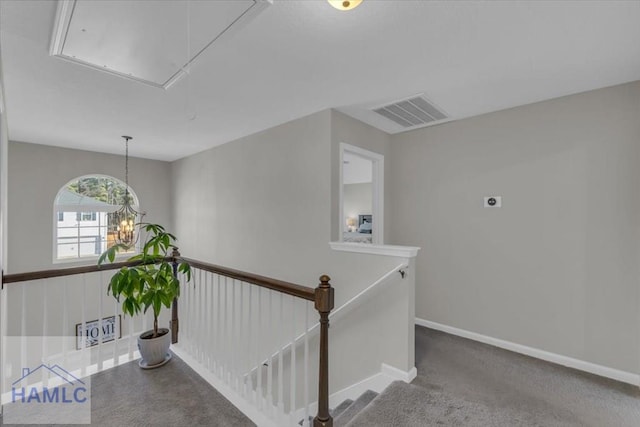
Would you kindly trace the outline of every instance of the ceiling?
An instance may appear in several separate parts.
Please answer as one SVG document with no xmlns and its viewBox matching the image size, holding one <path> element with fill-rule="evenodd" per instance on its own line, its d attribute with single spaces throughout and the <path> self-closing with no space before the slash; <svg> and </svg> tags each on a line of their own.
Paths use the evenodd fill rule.
<svg viewBox="0 0 640 427">
<path fill-rule="evenodd" d="M 121 154 L 124 148 L 120 135 L 132 135 L 131 155 L 171 161 L 327 108 L 335 108 L 390 133 L 401 131 L 398 125 L 369 110 L 421 93 L 453 120 L 640 79 L 640 1 L 594 1 L 574 2 L 529 1 L 509 2 L 487 1 L 396 1 L 366 0 L 352 12 L 340 12 L 324 1 L 276 1 L 228 37 L 204 51 L 193 64 L 188 75 L 165 90 L 49 56 L 49 50 L 56 13 L 56 2 L 1 0 L 0 5 L 0 38 L 10 140 Z M 158 28 L 171 28 L 173 33 L 191 34 L 190 40 L 201 40 L 205 26 L 186 19 L 189 1 L 173 2 L 173 7 L 185 9 L 168 17 L 160 10 L 166 1 L 141 2 L 149 5 L 143 14 L 157 18 Z M 197 17 L 206 24 L 206 14 Z M 118 7 L 119 1 L 104 2 Z"/>
</svg>

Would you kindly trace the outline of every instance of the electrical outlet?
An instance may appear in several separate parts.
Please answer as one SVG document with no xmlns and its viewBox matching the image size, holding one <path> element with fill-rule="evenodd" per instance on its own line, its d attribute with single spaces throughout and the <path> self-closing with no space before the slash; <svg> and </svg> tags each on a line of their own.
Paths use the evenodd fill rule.
<svg viewBox="0 0 640 427">
<path fill-rule="evenodd" d="M 500 196 L 485 196 L 484 199 L 484 207 L 487 208 L 498 208 L 502 207 L 502 197 Z"/>
</svg>

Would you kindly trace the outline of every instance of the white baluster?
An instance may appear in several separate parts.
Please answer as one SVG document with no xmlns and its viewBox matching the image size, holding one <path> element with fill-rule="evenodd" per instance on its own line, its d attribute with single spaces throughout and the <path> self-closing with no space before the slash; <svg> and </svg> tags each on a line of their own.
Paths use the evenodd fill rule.
<svg viewBox="0 0 640 427">
<path fill-rule="evenodd" d="M 257 336 L 256 343 L 258 351 L 256 351 L 256 377 L 257 387 L 256 391 L 257 397 L 257 405 L 258 409 L 262 409 L 263 405 L 263 399 L 262 376 L 263 375 L 262 350 L 263 346 L 261 344 L 263 341 L 264 335 L 263 331 L 262 310 L 262 287 L 257 287 L 258 297 L 257 329 Z"/>
<path fill-rule="evenodd" d="M 205 282 L 206 274 L 203 270 L 199 270 L 199 296 L 198 301 L 199 335 L 198 339 L 199 347 L 199 361 L 203 364 L 205 364 L 205 339 L 206 335 L 205 316 L 205 306 L 206 284 Z"/>
<path fill-rule="evenodd" d="M 197 277 L 196 286 L 194 294 L 194 329 L 195 333 L 194 342 L 194 357 L 197 361 L 201 362 L 201 328 L 200 307 L 202 296 L 201 294 L 202 290 L 202 271 L 200 268 L 197 272 Z"/>
<path fill-rule="evenodd" d="M 98 369 L 97 367 L 98 372 L 103 371 L 103 359 L 102 355 L 103 347 L 103 342 L 104 338 L 103 333 L 103 323 L 104 319 L 103 304 L 103 292 L 100 285 L 102 282 L 103 273 L 102 270 L 99 274 L 99 283 L 98 287 L 99 303 L 99 308 L 98 329 L 99 327 L 98 336 Z"/>
<path fill-rule="evenodd" d="M 129 360 L 133 360 L 134 356 L 134 348 L 137 349 L 137 346 L 134 347 L 134 320 L 132 316 L 128 316 L 128 322 L 129 326 L 128 327 L 129 331 L 128 342 L 128 356 Z"/>
<path fill-rule="evenodd" d="M 118 350 L 120 338 L 120 326 L 119 305 L 116 299 L 112 298 L 114 306 L 113 305 L 114 321 L 114 327 L 113 350 L 113 367 L 117 366 L 119 363 L 119 352 Z M 100 287 L 102 292 L 106 292 L 104 282 L 100 281 Z"/>
<path fill-rule="evenodd" d="M 44 361 L 48 359 L 47 339 L 48 333 L 47 323 L 48 311 L 48 306 L 47 302 L 48 300 L 47 293 L 48 285 L 47 280 L 41 283 L 42 287 L 43 305 L 42 314 L 43 312 L 42 335 L 42 360 Z M 48 375 L 45 374 L 46 369 L 43 369 L 42 376 L 43 385 L 46 387 L 48 386 Z"/>
<path fill-rule="evenodd" d="M 215 309 L 216 327 L 216 347 L 215 351 L 216 375 L 220 376 L 221 372 L 222 362 L 222 349 L 224 342 L 222 336 L 222 322 L 221 313 L 222 289 L 221 276 L 217 274 L 217 280 L 216 278 L 217 286 L 216 294 L 217 296 Z"/>
<path fill-rule="evenodd" d="M 217 375 L 219 373 L 220 359 L 219 348 L 221 344 L 220 337 L 220 298 L 221 294 L 220 285 L 220 276 L 216 274 L 214 277 L 215 279 L 215 290 L 214 295 L 215 299 L 215 303 L 213 306 L 214 311 L 213 316 L 215 320 L 214 323 L 214 346 L 212 354 L 214 355 L 214 368 L 213 372 Z"/>
<path fill-rule="evenodd" d="M 81 354 L 81 358 L 83 362 L 81 366 L 81 372 L 82 376 L 87 375 L 87 366 L 83 361 L 87 360 L 86 355 L 87 350 L 86 331 L 87 313 L 86 313 L 88 304 L 87 299 L 87 286 L 86 275 L 83 274 L 82 299 L 81 319 L 81 323 L 83 330 L 81 336 L 80 342 Z"/>
<path fill-rule="evenodd" d="M 63 289 L 63 328 L 61 336 L 66 337 L 69 335 L 69 330 L 68 307 L 67 305 L 68 301 L 68 283 L 65 277 L 64 282 Z M 63 366 L 67 366 L 67 354 L 68 350 L 66 341 L 63 346 Z"/>
<path fill-rule="evenodd" d="M 206 366 L 209 371 L 212 371 L 213 363 L 213 327 L 212 316 L 213 318 L 212 310 L 214 306 L 212 302 L 214 293 L 213 290 L 213 275 L 209 272 L 207 272 L 206 277 L 206 281 L 207 297 L 205 305 L 206 309 L 206 319 L 207 343 L 206 347 L 207 357 L 207 362 Z"/>
<path fill-rule="evenodd" d="M 271 346 L 267 345 L 268 350 L 269 348 L 268 359 L 267 382 L 267 413 L 272 415 L 273 407 L 273 369 L 272 350 Z M 269 310 L 268 308 L 269 326 L 268 330 L 269 336 L 269 341 L 273 341 L 273 334 L 272 336 L 274 330 L 273 325 L 273 292 L 269 290 L 268 292 L 269 300 Z"/>
<path fill-rule="evenodd" d="M 231 283 L 231 288 L 232 292 L 231 301 L 230 331 L 232 339 L 229 342 L 231 350 L 231 387 L 238 391 L 237 371 L 236 369 L 237 349 L 236 343 L 237 341 L 237 328 L 238 330 L 237 320 L 236 293 L 237 289 L 236 280 L 232 278 Z"/>
<path fill-rule="evenodd" d="M 193 304 L 192 308 L 193 312 L 193 319 L 194 337 L 193 341 L 194 345 L 194 358 L 199 361 L 200 359 L 200 329 L 201 331 L 199 307 L 201 298 L 200 293 L 202 288 L 201 284 L 201 280 L 202 270 L 199 269 L 197 272 L 197 279 L 195 283 L 194 291 L 193 296 Z"/>
<path fill-rule="evenodd" d="M 309 311 L 310 303 L 305 303 L 305 323 L 304 346 L 304 369 L 303 373 L 304 377 L 304 403 L 305 407 L 304 416 L 304 425 L 308 426 L 310 425 L 309 416 L 309 348 Z"/>
<path fill-rule="evenodd" d="M 228 286 L 228 278 L 224 276 L 224 298 L 222 318 L 223 322 L 222 326 L 222 330 L 224 335 L 223 356 L 223 379 L 228 385 L 229 381 L 228 376 L 229 362 L 228 358 L 229 350 L 229 342 L 230 344 L 228 325 L 229 324 L 228 315 L 229 302 L 228 301 L 229 297 Z"/>
<path fill-rule="evenodd" d="M 190 289 L 192 285 L 193 277 L 189 283 L 185 283 L 181 290 L 181 296 L 179 299 L 179 321 L 180 335 L 181 339 L 179 345 L 183 349 L 187 352 L 189 351 L 189 337 L 190 333 L 189 314 L 189 299 Z"/>
<path fill-rule="evenodd" d="M 193 327 L 191 321 L 191 307 L 192 291 L 195 281 L 195 270 L 193 273 L 191 282 L 185 287 L 185 313 L 183 320 L 185 324 L 184 330 L 185 334 L 185 345 L 184 347 L 187 352 L 192 355 L 192 341 Z"/>
<path fill-rule="evenodd" d="M 29 282 L 24 282 L 19 285 L 21 290 L 21 352 L 21 367 L 23 368 L 28 367 L 27 354 L 27 329 L 26 325 L 27 317 L 27 300 L 26 289 Z"/>
<path fill-rule="evenodd" d="M 197 319 L 197 293 L 199 284 L 198 281 L 198 276 L 199 270 L 195 270 L 193 278 L 193 282 L 190 288 L 189 312 L 190 348 L 190 353 L 193 358 L 197 360 L 198 345 L 197 341 L 198 337 L 197 333 L 198 328 Z"/>
<path fill-rule="evenodd" d="M 239 316 L 238 335 L 239 339 L 236 341 L 241 347 L 239 350 L 238 364 L 237 368 L 239 385 L 240 387 L 240 392 L 242 396 L 246 396 L 246 387 L 244 371 L 244 366 L 243 359 L 247 352 L 243 347 L 247 344 L 244 335 L 244 282 L 240 281 L 239 284 L 240 297 L 239 312 Z"/>
<path fill-rule="evenodd" d="M 191 348 L 191 354 L 194 359 L 198 360 L 199 340 L 198 308 L 199 299 L 198 294 L 200 285 L 199 280 L 199 275 L 202 270 L 197 270 L 194 275 L 193 280 L 193 284 L 190 303 L 190 310 Z"/>
<path fill-rule="evenodd" d="M 210 351 L 209 344 L 210 340 L 209 319 L 208 301 L 210 296 L 209 272 L 205 271 L 203 273 L 203 291 L 201 308 L 202 306 L 202 328 L 203 332 L 202 339 L 202 348 L 203 358 L 202 363 L 205 368 L 208 368 L 209 364 Z"/>
<path fill-rule="evenodd" d="M 188 335 L 188 351 L 190 355 L 195 356 L 194 349 L 194 331 L 195 327 L 193 319 L 195 314 L 193 313 L 194 307 L 194 295 L 196 283 L 196 272 L 194 272 L 192 279 L 192 283 L 188 287 L 188 302 L 187 315 L 188 323 L 187 327 Z"/>
<path fill-rule="evenodd" d="M 256 395 L 254 395 L 254 386 L 252 371 L 253 373 L 253 368 L 252 364 L 254 360 L 255 348 L 255 344 L 253 336 L 253 309 L 252 305 L 253 297 L 253 286 L 248 283 L 248 311 L 247 334 L 247 345 L 248 349 L 247 353 L 248 357 L 247 359 L 248 381 L 247 385 L 248 389 L 249 402 L 254 403 L 258 402 L 252 398 Z"/>
<path fill-rule="evenodd" d="M 284 321 L 284 294 L 279 292 L 279 324 L 277 329 L 276 340 L 279 349 L 278 360 L 278 412 L 280 417 L 284 412 L 284 378 L 283 380 L 284 370 L 283 345 L 286 339 L 284 332 L 285 332 Z"/>
<path fill-rule="evenodd" d="M 296 406 L 296 371 L 297 373 L 296 364 L 296 318 L 295 308 L 296 299 L 292 295 L 290 298 L 291 304 L 290 303 L 291 311 L 291 340 L 290 347 L 291 351 L 290 366 L 291 364 L 290 373 L 290 415 L 291 413 L 290 421 L 291 425 L 294 425 L 296 421 L 293 417 L 294 417 Z"/>
</svg>

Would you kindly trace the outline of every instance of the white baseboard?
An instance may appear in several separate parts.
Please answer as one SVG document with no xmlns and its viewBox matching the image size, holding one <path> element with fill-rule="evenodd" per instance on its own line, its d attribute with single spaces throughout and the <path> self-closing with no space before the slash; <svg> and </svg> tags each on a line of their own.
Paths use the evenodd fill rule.
<svg viewBox="0 0 640 427">
<path fill-rule="evenodd" d="M 640 386 L 640 375 L 600 365 L 534 348 L 495 338 L 453 327 L 422 319 L 416 317 L 415 324 L 426 327 L 487 344 L 504 349 L 536 358 L 557 364 L 615 380 L 637 386 Z"/>
<path fill-rule="evenodd" d="M 408 372 L 383 363 L 381 367 L 381 373 L 388 377 L 392 378 L 392 381 L 400 380 L 409 383 L 415 379 L 417 375 L 417 370 L 415 366 Z"/>
<path fill-rule="evenodd" d="M 269 418 L 248 402 L 229 386 L 221 380 L 199 362 L 182 349 L 175 345 L 172 345 L 171 350 L 190 367 L 242 412 L 246 416 L 258 426 L 263 427 L 278 427 L 277 423 Z"/>
</svg>

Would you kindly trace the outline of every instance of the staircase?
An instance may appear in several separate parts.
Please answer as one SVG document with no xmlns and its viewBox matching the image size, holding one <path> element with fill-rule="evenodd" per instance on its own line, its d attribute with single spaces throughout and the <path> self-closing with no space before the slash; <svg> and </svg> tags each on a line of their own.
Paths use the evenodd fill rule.
<svg viewBox="0 0 640 427">
<path fill-rule="evenodd" d="M 429 425 L 485 426 L 492 425 L 520 425 L 512 419 L 506 419 L 494 424 L 496 414 L 487 407 L 476 403 L 472 403 L 440 391 L 428 389 L 401 381 L 395 381 L 379 394 L 369 390 L 364 393 L 354 401 L 348 400 L 340 404 L 332 413 L 335 427 L 388 427 L 392 426 L 413 427 L 421 427 Z"/>
<path fill-rule="evenodd" d="M 336 407 L 332 413 L 334 420 L 334 427 L 380 427 L 417 425 L 410 422 L 415 420 L 403 419 L 402 414 L 397 413 L 402 411 L 398 411 L 398 397 L 409 392 L 415 387 L 402 381 L 395 381 L 379 394 L 373 391 L 369 390 L 365 392 L 354 401 L 350 400 L 346 400 Z"/>
<path fill-rule="evenodd" d="M 334 421 L 334 427 L 346 427 L 352 420 L 356 419 L 359 414 L 372 403 L 378 395 L 375 391 L 367 390 L 353 402 L 351 399 L 346 400 L 336 407 L 332 414 Z"/>
<path fill-rule="evenodd" d="M 333 427 L 344 427 L 351 421 L 377 397 L 379 394 L 371 390 L 367 390 L 354 401 L 350 399 L 346 399 L 330 412 L 330 413 L 333 418 Z M 313 417 L 310 417 L 310 424 L 313 425 Z M 303 420 L 300 420 L 299 425 L 303 425 Z"/>
</svg>

